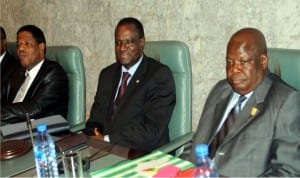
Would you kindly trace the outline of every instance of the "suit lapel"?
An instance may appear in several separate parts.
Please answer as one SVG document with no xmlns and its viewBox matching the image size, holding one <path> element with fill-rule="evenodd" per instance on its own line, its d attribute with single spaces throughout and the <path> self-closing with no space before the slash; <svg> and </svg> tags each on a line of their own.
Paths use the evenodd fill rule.
<svg viewBox="0 0 300 178">
<path fill-rule="evenodd" d="M 10 81 L 10 82 L 9 86 L 10 85 L 8 89 L 9 90 L 8 99 L 9 102 L 13 102 L 13 101 L 16 96 L 18 91 L 25 79 L 25 71 L 24 69 L 20 67 L 20 69 L 13 73 L 13 75 Z"/>
<path fill-rule="evenodd" d="M 25 101 L 27 98 L 31 98 L 32 95 L 36 89 L 40 84 L 40 83 L 45 77 L 47 71 L 46 69 L 49 64 L 49 61 L 48 60 L 44 60 L 44 61 L 40 69 L 37 74 L 28 90 L 24 99 Z"/>
<path fill-rule="evenodd" d="M 7 64 L 8 66 L 9 60 L 8 53 L 6 53 L 1 63 L 0 62 L 1 70 L 1 74 L 4 74 L 5 72 L 5 68 L 4 68 Z"/>
<path fill-rule="evenodd" d="M 246 127 L 252 122 L 257 119 L 260 114 L 264 109 L 264 102 L 270 88 L 272 84 L 272 80 L 271 79 L 267 74 L 264 79 L 260 85 L 257 88 L 249 99 L 239 115 L 235 118 L 235 122 L 228 133 L 228 135 L 226 136 L 222 145 L 225 144 L 232 139 L 242 131 Z"/>
<path fill-rule="evenodd" d="M 145 54 L 141 62 L 139 67 L 137 69 L 135 73 L 132 77 L 132 78 L 128 84 L 120 102 L 118 108 L 122 108 L 122 105 L 126 104 L 126 102 L 131 95 L 136 91 L 136 87 L 140 85 L 143 82 L 144 78 L 144 74 L 147 70 L 148 66 L 148 60 L 146 58 Z"/>
<path fill-rule="evenodd" d="M 110 97 L 109 109 L 108 110 L 107 115 L 106 117 L 109 122 L 107 123 L 110 124 L 111 124 L 111 120 L 110 122 L 113 113 L 117 114 L 119 109 L 117 107 L 115 113 L 114 110 L 114 102 L 116 93 L 118 89 L 119 79 L 120 81 L 121 75 L 121 64 L 120 66 L 117 62 L 117 65 L 115 69 L 114 70 L 112 78 L 111 83 L 108 83 L 103 86 L 111 87 L 107 90 L 110 91 L 109 97 Z M 114 121 L 115 119 L 115 115 L 113 119 Z M 119 106 L 121 103 L 120 101 Z"/>
<path fill-rule="evenodd" d="M 113 87 L 111 88 L 112 94 L 111 93 L 112 97 L 112 103 L 114 102 L 115 96 L 116 93 L 118 89 L 118 85 L 121 77 L 121 65 L 118 65 L 116 68 L 114 73 L 113 74 L 112 81 L 111 85 L 107 85 Z"/>
<path fill-rule="evenodd" d="M 211 123 L 209 124 L 213 126 L 211 130 L 210 131 L 208 142 L 208 144 L 210 144 L 214 138 L 217 133 L 217 130 L 219 126 L 221 123 L 221 121 L 227 106 L 229 102 L 232 95 L 232 92 L 228 91 L 225 91 L 223 95 L 221 96 L 219 101 L 217 101 L 217 102 L 214 115 Z M 215 124 L 215 123 L 219 123 L 219 124 Z"/>
</svg>

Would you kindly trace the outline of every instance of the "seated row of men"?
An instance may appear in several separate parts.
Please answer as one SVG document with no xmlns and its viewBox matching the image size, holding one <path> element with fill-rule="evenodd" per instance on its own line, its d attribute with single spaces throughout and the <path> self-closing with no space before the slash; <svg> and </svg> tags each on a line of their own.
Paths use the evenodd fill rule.
<svg viewBox="0 0 300 178">
<path fill-rule="evenodd" d="M 267 46 L 263 33 L 254 28 L 243 28 L 232 35 L 227 45 L 226 62 L 226 78 L 215 85 L 207 98 L 193 142 L 188 159 L 195 163 L 194 147 L 201 142 L 209 145 L 211 154 L 221 176 L 300 176 L 300 93 L 291 87 L 269 71 L 268 66 Z M 149 152 L 169 142 L 169 132 L 168 125 L 176 102 L 175 91 L 175 83 L 171 71 L 166 65 L 146 56 L 143 52 L 145 44 L 145 38 L 143 26 L 139 20 L 130 17 L 119 20 L 115 30 L 115 48 L 116 62 L 105 68 L 100 72 L 97 89 L 91 111 L 84 132 L 101 140 L 122 145 L 143 152 Z M 17 52 L 19 60 L 8 67 L 4 66 L 8 54 L 5 50 L 5 32 L 1 31 L 1 125 L 24 121 L 26 112 L 33 118 L 38 118 L 56 114 L 66 116 L 68 97 L 68 79 L 66 74 L 58 64 L 45 59 L 46 40 L 43 33 L 38 27 L 31 25 L 25 25 L 17 31 Z"/>
</svg>

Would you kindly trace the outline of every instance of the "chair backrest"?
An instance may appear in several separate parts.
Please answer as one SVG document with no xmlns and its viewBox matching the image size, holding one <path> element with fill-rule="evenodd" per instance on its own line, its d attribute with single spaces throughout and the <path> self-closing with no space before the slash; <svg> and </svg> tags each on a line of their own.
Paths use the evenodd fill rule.
<svg viewBox="0 0 300 178">
<path fill-rule="evenodd" d="M 69 98 L 68 107 L 67 118 L 70 128 L 72 132 L 76 132 L 85 128 L 85 105 L 86 101 L 85 82 L 85 74 L 82 54 L 80 49 L 75 46 L 47 46 L 46 51 L 46 59 L 58 62 L 64 69 L 67 74 L 69 81 Z M 17 59 L 18 59 L 16 51 L 16 43 L 8 43 L 8 51 Z"/>
<path fill-rule="evenodd" d="M 284 81 L 295 88 L 300 91 L 300 50 L 298 49 L 291 49 L 273 48 L 269 48 L 268 50 L 269 64 L 269 69 L 273 72 L 280 76 Z"/>
<path fill-rule="evenodd" d="M 155 59 L 168 66 L 172 72 L 175 81 L 176 89 L 176 104 L 172 116 L 171 120 L 169 124 L 170 133 L 169 133 L 171 141 L 178 137 L 187 133 L 191 132 L 192 114 L 192 75 L 190 57 L 188 46 L 185 43 L 177 41 L 147 41 L 145 45 L 144 51 L 146 55 Z"/>
</svg>

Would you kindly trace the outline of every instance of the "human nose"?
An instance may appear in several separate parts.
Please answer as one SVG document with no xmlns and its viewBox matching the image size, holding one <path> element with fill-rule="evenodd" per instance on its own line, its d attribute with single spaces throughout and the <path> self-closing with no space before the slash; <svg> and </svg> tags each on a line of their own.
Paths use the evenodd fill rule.
<svg viewBox="0 0 300 178">
<path fill-rule="evenodd" d="M 229 61 L 231 62 L 227 62 L 227 66 L 229 70 L 231 70 L 235 72 L 236 71 L 240 71 L 242 67 L 242 64 L 238 61 Z"/>
<path fill-rule="evenodd" d="M 237 62 L 233 63 L 232 67 L 232 71 L 235 72 L 239 72 L 240 71 L 242 67 L 241 63 Z"/>
<path fill-rule="evenodd" d="M 128 47 L 125 43 L 124 45 L 122 44 L 120 48 L 122 51 L 127 51 L 128 49 Z"/>
<path fill-rule="evenodd" d="M 129 47 L 127 43 L 123 41 L 121 42 L 120 42 L 118 46 L 119 46 L 120 50 L 125 51 L 127 51 Z"/>
<path fill-rule="evenodd" d="M 17 46 L 17 50 L 19 51 L 23 51 L 25 48 L 25 43 L 18 43 Z"/>
</svg>

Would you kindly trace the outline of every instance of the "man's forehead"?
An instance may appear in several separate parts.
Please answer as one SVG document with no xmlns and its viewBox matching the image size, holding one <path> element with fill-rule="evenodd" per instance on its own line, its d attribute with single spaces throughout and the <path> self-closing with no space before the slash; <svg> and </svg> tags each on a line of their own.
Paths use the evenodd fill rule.
<svg viewBox="0 0 300 178">
<path fill-rule="evenodd" d="M 132 33 L 132 31 L 125 31 L 121 33 L 117 33 L 116 38 L 116 40 L 129 40 L 134 39 L 138 37 L 138 34 L 136 33 Z"/>
<path fill-rule="evenodd" d="M 25 31 L 21 31 L 23 32 L 18 33 L 17 38 L 20 38 L 21 37 L 25 39 L 33 39 L 33 36 L 31 32 Z"/>
<path fill-rule="evenodd" d="M 36 42 L 36 39 L 32 36 L 21 36 L 23 37 L 18 36 L 17 39 L 17 41 L 25 41 Z"/>
</svg>

